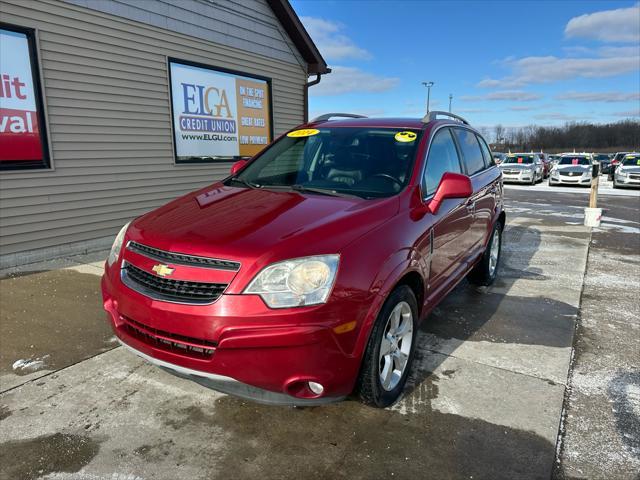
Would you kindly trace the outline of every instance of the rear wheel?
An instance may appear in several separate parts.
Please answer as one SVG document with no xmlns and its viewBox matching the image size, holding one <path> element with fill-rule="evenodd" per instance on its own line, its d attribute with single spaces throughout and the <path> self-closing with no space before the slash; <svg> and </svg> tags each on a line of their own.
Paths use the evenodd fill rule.
<svg viewBox="0 0 640 480">
<path fill-rule="evenodd" d="M 488 286 L 492 284 L 496 277 L 501 253 L 502 223 L 496 222 L 490 239 L 481 259 L 469 274 L 467 279 L 472 283 L 481 286 Z"/>
<path fill-rule="evenodd" d="M 357 384 L 357 390 L 361 400 L 366 404 L 380 408 L 387 407 L 397 400 L 403 390 L 410 369 L 414 354 L 417 329 L 417 315 L 418 309 L 416 297 L 411 288 L 405 285 L 400 285 L 389 295 L 380 312 L 373 327 L 363 361 Z"/>
</svg>

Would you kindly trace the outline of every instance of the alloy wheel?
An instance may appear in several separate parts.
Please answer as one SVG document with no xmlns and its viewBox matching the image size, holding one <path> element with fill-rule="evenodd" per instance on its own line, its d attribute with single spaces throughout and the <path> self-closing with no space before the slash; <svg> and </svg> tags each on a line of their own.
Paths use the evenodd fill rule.
<svg viewBox="0 0 640 480">
<path fill-rule="evenodd" d="M 498 234 L 498 230 L 495 230 L 492 238 L 491 243 L 489 254 L 489 273 L 492 278 L 497 267 L 500 248 L 500 235 Z"/>
<path fill-rule="evenodd" d="M 380 382 L 384 390 L 389 391 L 393 390 L 399 383 L 406 369 L 412 345 L 413 331 L 413 316 L 411 308 L 407 302 L 402 301 L 395 306 L 388 318 L 380 345 L 379 354 L 379 368 L 378 370 Z"/>
</svg>

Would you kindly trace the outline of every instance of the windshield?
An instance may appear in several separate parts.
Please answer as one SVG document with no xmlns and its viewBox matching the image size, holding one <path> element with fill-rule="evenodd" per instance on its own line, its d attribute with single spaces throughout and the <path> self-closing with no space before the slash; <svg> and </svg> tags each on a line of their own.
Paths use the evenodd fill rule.
<svg viewBox="0 0 640 480">
<path fill-rule="evenodd" d="M 559 160 L 559 165 L 584 165 L 588 166 L 591 164 L 590 160 L 586 157 L 574 157 L 570 156 L 568 157 L 562 157 L 560 161 Z"/>
<path fill-rule="evenodd" d="M 297 130 L 283 137 L 254 160 L 238 175 L 227 180 L 227 184 L 242 185 L 253 188 L 278 189 L 288 189 L 320 194 L 338 194 L 354 195 L 365 198 L 391 196 L 401 191 L 409 180 L 421 134 L 419 130 L 339 127 Z"/>
<path fill-rule="evenodd" d="M 622 165 L 625 166 L 640 166 L 640 155 L 630 155 L 625 157 L 622 161 Z"/>
<path fill-rule="evenodd" d="M 595 156 L 596 160 L 601 161 L 607 161 L 609 160 L 609 156 L 605 154 L 599 154 Z"/>
<path fill-rule="evenodd" d="M 516 155 L 511 155 L 506 158 L 503 163 L 508 163 L 529 164 L 533 164 L 534 162 L 534 156 L 532 155 L 522 155 L 514 154 Z"/>
</svg>

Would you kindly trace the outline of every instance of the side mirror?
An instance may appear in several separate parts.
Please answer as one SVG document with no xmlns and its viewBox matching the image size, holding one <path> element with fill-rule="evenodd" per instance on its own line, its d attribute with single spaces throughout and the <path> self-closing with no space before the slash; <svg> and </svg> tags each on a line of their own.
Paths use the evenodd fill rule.
<svg viewBox="0 0 640 480">
<path fill-rule="evenodd" d="M 469 198 L 473 193 L 473 189 L 470 178 L 465 175 L 455 173 L 447 172 L 443 176 L 437 189 L 433 197 L 428 204 L 429 211 L 433 214 L 437 214 L 443 200 L 450 198 Z"/>
<path fill-rule="evenodd" d="M 247 164 L 247 160 L 239 160 L 233 164 L 230 171 L 231 175 L 234 175 L 239 171 Z"/>
</svg>

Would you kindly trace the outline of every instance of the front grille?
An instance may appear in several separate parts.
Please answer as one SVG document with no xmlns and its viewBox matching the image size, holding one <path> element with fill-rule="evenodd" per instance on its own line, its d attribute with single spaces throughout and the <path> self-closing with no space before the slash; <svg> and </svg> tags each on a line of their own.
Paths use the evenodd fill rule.
<svg viewBox="0 0 640 480">
<path fill-rule="evenodd" d="M 582 176 L 582 173 L 580 172 L 565 172 L 559 171 L 560 175 L 565 176 Z"/>
<path fill-rule="evenodd" d="M 632 179 L 636 180 L 640 180 L 640 174 L 629 174 L 629 178 Z"/>
<path fill-rule="evenodd" d="M 508 174 L 519 174 L 520 172 L 520 170 L 505 170 L 507 169 L 503 170 L 503 173 Z"/>
<path fill-rule="evenodd" d="M 169 263 L 185 265 L 189 265 L 216 269 L 238 271 L 240 267 L 240 263 L 232 261 L 217 259 L 213 258 L 196 256 L 185 254 L 169 252 L 135 242 L 131 240 L 127 246 L 128 250 L 135 252 L 153 259 Z"/>
<path fill-rule="evenodd" d="M 196 358 L 207 359 L 212 356 L 217 345 L 216 342 L 185 336 L 175 334 L 150 327 L 127 317 L 120 317 L 124 322 L 121 328 L 129 335 L 143 342 L 161 350 L 185 355 Z"/>
<path fill-rule="evenodd" d="M 214 302 L 222 293 L 227 285 L 223 284 L 188 281 L 163 278 L 147 272 L 124 261 L 121 276 L 123 283 L 142 294 L 160 300 L 182 303 L 207 304 Z"/>
</svg>

